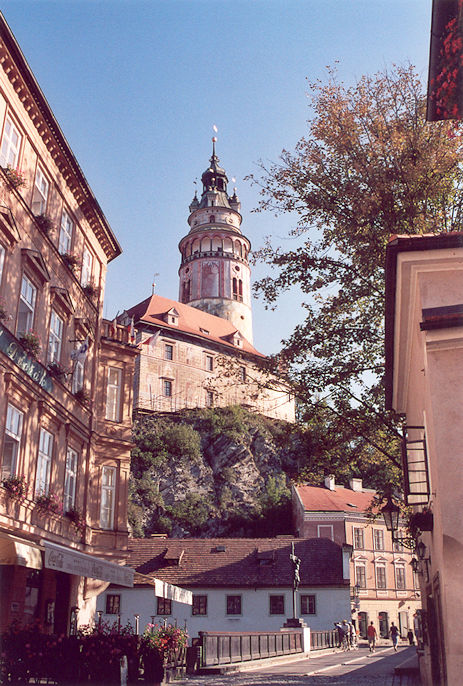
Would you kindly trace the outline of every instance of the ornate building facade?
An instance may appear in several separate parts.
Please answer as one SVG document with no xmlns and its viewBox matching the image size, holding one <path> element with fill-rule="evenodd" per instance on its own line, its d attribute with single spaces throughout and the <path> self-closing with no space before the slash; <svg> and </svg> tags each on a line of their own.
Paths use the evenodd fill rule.
<svg viewBox="0 0 463 686">
<path fill-rule="evenodd" d="M 134 360 L 139 352 L 122 326 L 111 329 L 102 317 L 106 264 L 119 255 L 121 250 L 38 84 L 4 18 L 0 15 L 0 595 L 0 632 L 15 620 L 23 624 L 38 619 L 52 631 L 65 633 L 92 616 L 97 595 L 112 581 L 131 587 L 134 574 L 123 566 L 127 544 L 127 508 Z"/>
</svg>

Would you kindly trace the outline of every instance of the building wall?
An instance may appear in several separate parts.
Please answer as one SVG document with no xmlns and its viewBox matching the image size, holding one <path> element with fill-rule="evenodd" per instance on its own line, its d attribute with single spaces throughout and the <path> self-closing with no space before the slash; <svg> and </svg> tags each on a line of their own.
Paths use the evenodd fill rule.
<svg viewBox="0 0 463 686">
<path fill-rule="evenodd" d="M 134 625 L 134 615 L 138 613 L 141 633 L 149 622 L 161 624 L 165 621 L 187 627 L 190 638 L 197 636 L 199 631 L 278 631 L 283 625 L 286 619 L 293 616 L 292 589 L 268 588 L 256 589 L 242 588 L 230 589 L 198 588 L 190 589 L 194 594 L 207 595 L 207 615 L 193 615 L 191 606 L 172 601 L 172 615 L 157 615 L 157 603 L 153 588 L 144 588 L 124 589 L 110 586 L 98 599 L 96 609 L 103 612 L 102 619 L 106 621 L 117 621 L 117 615 L 109 615 L 105 614 L 107 594 L 120 594 L 121 624 L 131 621 Z M 298 591 L 298 614 L 312 630 L 317 631 L 333 629 L 333 623 L 349 616 L 349 592 L 347 588 L 308 588 L 300 587 Z M 242 615 L 236 616 L 226 614 L 226 598 L 229 594 L 242 596 Z M 316 614 L 300 614 L 300 594 L 315 595 Z M 284 614 L 271 615 L 269 595 L 284 595 Z"/>
</svg>

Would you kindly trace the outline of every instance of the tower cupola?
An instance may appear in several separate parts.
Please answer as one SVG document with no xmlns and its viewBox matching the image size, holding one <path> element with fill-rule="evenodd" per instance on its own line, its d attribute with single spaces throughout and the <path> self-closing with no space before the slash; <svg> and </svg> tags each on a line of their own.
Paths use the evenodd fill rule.
<svg viewBox="0 0 463 686">
<path fill-rule="evenodd" d="M 201 179 L 203 188 L 200 200 L 196 194 L 189 206 L 190 214 L 187 221 L 190 227 L 189 233 L 180 240 L 179 247 L 182 257 L 179 273 L 180 281 L 180 293 L 179 300 L 199 309 L 233 322 L 239 332 L 252 344 L 252 324 L 250 270 L 248 259 L 250 248 L 250 242 L 241 232 L 241 206 L 235 190 L 232 196 L 228 196 L 227 186 L 228 180 L 225 170 L 220 166 L 215 147 L 217 140 L 214 136 L 212 140 L 213 146 L 208 168 L 203 173 Z"/>
</svg>

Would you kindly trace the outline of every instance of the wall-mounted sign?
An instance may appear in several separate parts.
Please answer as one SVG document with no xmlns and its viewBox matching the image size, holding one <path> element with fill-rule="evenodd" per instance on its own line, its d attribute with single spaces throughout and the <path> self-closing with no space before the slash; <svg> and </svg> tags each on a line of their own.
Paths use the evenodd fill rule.
<svg viewBox="0 0 463 686">
<path fill-rule="evenodd" d="M 29 355 L 19 342 L 4 326 L 0 324 L 0 351 L 7 355 L 12 361 L 34 381 L 45 390 L 51 393 L 53 389 L 53 381 L 46 368 L 39 362 Z"/>
</svg>

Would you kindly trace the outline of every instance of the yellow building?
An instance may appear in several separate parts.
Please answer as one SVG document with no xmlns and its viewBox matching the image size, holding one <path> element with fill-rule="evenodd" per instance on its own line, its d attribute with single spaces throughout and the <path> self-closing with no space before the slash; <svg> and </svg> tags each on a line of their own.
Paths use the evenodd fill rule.
<svg viewBox="0 0 463 686">
<path fill-rule="evenodd" d="M 0 15 L 0 502 L 0 631 L 16 619 L 25 624 L 36 618 L 46 623 L 50 631 L 68 632 L 77 622 L 84 623 L 92 616 L 96 595 L 111 581 L 131 586 L 132 574 L 122 566 L 127 545 L 127 490 L 130 460 L 133 369 L 137 348 L 129 342 L 129 331 L 102 320 L 106 264 L 119 255 L 121 250 L 40 88 L 4 18 Z"/>
</svg>

